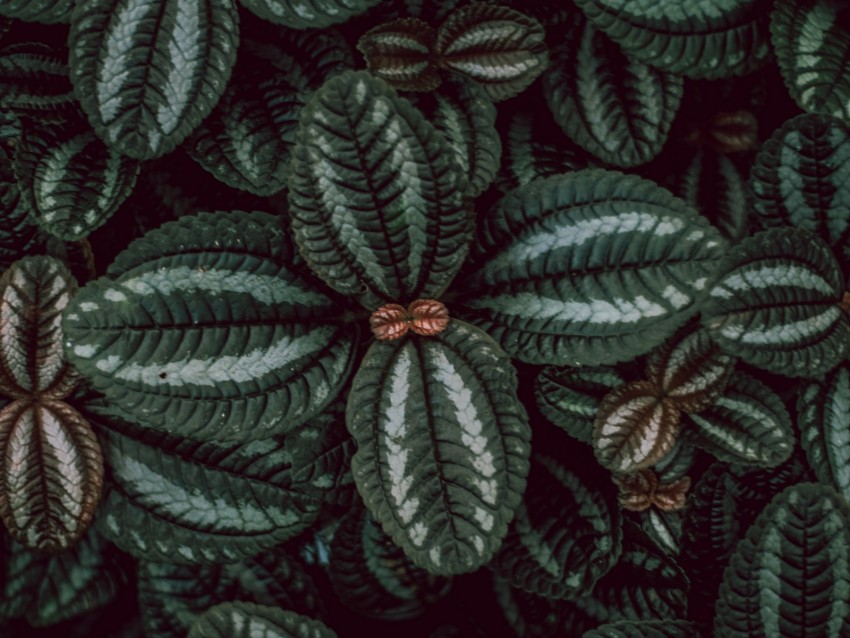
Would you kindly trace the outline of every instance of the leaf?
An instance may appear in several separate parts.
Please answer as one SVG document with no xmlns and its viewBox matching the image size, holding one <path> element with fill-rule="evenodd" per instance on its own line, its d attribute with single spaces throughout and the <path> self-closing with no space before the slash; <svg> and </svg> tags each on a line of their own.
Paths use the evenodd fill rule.
<svg viewBox="0 0 850 638">
<path fill-rule="evenodd" d="M 418 91 L 433 91 L 442 83 L 432 53 L 435 36 L 435 30 L 424 21 L 413 18 L 404 18 L 377 25 L 362 35 L 358 41 L 357 48 L 363 54 L 369 71 L 376 77 L 381 78 L 397 90 Z"/>
<path fill-rule="evenodd" d="M 577 5 L 597 28 L 604 31 L 629 54 L 650 65 L 668 72 L 694 78 L 714 79 L 749 73 L 763 66 L 770 54 L 768 27 L 769 12 L 772 5 L 771 0 L 708 0 L 697 3 L 681 0 L 663 3 L 635 2 L 628 0 L 576 0 Z"/>
<path fill-rule="evenodd" d="M 702 309 L 702 323 L 723 350 L 759 368 L 793 377 L 816 377 L 828 371 L 843 359 L 850 344 L 850 326 L 846 314 L 839 305 L 844 288 L 843 277 L 834 256 L 822 240 L 806 231 L 786 227 L 765 231 L 743 241 L 732 249 L 725 273 L 710 290 L 708 299 Z"/>
<path fill-rule="evenodd" d="M 661 550 L 673 556 L 679 556 L 682 536 L 682 521 L 683 517 L 681 511 L 666 511 L 656 508 L 652 508 L 641 512 L 638 516 L 641 528 L 653 542 Z M 686 495 L 681 494 L 682 501 L 684 505 Z"/>
<path fill-rule="evenodd" d="M 0 619 L 24 616 L 36 603 L 39 588 L 45 577 L 49 560 L 47 555 L 34 552 L 15 542 L 4 531 L 0 536 Z"/>
<path fill-rule="evenodd" d="M 611 391 L 602 401 L 594 421 L 593 436 L 594 451 L 600 464 L 614 472 L 633 472 L 653 465 L 672 449 L 679 431 L 680 412 L 671 399 L 661 397 L 658 388 L 650 382 L 638 381 L 625 384 Z"/>
<path fill-rule="evenodd" d="M 778 0 L 770 16 L 771 39 L 779 67 L 789 93 L 804 111 L 830 114 L 850 124 L 850 31 L 847 21 L 846 7 L 833 0 L 808 0 L 798 1 Z"/>
<path fill-rule="evenodd" d="M 478 82 L 493 101 L 501 101 L 521 93 L 544 71 L 549 62 L 544 29 L 538 21 L 512 9 L 485 2 L 477 2 L 465 6 L 451 13 L 437 30 L 434 52 L 441 67 L 468 77 Z"/>
<path fill-rule="evenodd" d="M 312 638 L 336 638 L 336 634 L 320 622 L 290 611 L 285 611 L 275 607 L 259 605 L 238 601 L 217 605 L 204 612 L 193 624 L 186 638 L 253 638 L 258 635 L 264 638 L 299 638 L 308 636 Z"/>
<path fill-rule="evenodd" d="M 559 45 L 552 50 L 552 62 L 543 77 L 543 91 L 553 117 L 570 139 L 605 163 L 620 167 L 634 167 L 648 162 L 660 152 L 666 140 L 683 95 L 683 78 L 651 67 L 626 54 L 602 32 L 598 31 L 578 12 L 559 38 Z"/>
<path fill-rule="evenodd" d="M 453 277 L 466 254 L 472 219 L 465 199 L 466 181 L 453 153 L 437 130 L 407 101 L 399 97 L 386 83 L 363 72 L 347 72 L 328 81 L 316 92 L 302 112 L 292 162 L 289 198 L 295 239 L 313 270 L 338 292 L 354 296 L 370 310 L 386 302 L 404 303 L 420 298 L 437 298 Z"/>
<path fill-rule="evenodd" d="M 678 409 L 687 412 L 698 412 L 713 404 L 723 392 L 736 363 L 734 357 L 723 353 L 711 339 L 705 329 L 688 329 L 679 333 L 651 354 L 647 360 L 647 377 L 654 385 L 662 390 L 664 396 L 670 399 Z"/>
<path fill-rule="evenodd" d="M 535 595 L 513 587 L 504 579 L 494 578 L 493 583 L 497 599 L 508 625 L 514 631 L 513 635 L 534 638 L 554 638 L 561 629 L 564 602 Z M 575 624 L 569 628 L 575 629 Z"/>
<path fill-rule="evenodd" d="M 381 0 L 239 0 L 243 6 L 261 18 L 293 29 L 306 29 L 321 28 L 344 22 L 355 16 L 360 15 L 370 8 L 376 6 Z"/>
<path fill-rule="evenodd" d="M 473 571 L 488 562 L 503 540 L 524 488 L 528 469 L 530 431 L 525 411 L 516 396 L 516 376 L 508 358 L 487 335 L 463 322 L 453 319 L 445 331 L 434 337 L 409 336 L 397 341 L 373 341 L 355 377 L 348 398 L 347 425 L 359 448 L 351 462 L 356 486 L 371 513 L 411 560 L 433 574 L 450 575 Z"/>
<path fill-rule="evenodd" d="M 139 164 L 121 156 L 104 145 L 86 125 L 68 122 L 61 126 L 25 126 L 15 157 L 15 171 L 35 221 L 53 236 L 69 241 L 81 239 L 100 227 L 112 216 L 131 193 L 139 171 Z"/>
<path fill-rule="evenodd" d="M 87 421 L 74 408 L 63 402 L 45 398 L 39 401 L 19 399 L 0 410 L 0 516 L 13 539 L 29 548 L 46 553 L 58 553 L 74 545 L 88 528 L 100 498 L 103 479 L 103 458 L 96 438 Z"/>
<path fill-rule="evenodd" d="M 714 631 L 717 638 L 748 637 L 844 636 L 850 629 L 850 607 L 846 593 L 850 587 L 848 560 L 850 556 L 850 507 L 832 488 L 818 484 L 803 483 L 790 487 L 774 498 L 759 516 L 738 545 L 725 571 L 716 608 Z"/>
<path fill-rule="evenodd" d="M 703 291 L 709 284 L 727 247 L 720 235 L 681 201 L 652 182 L 614 171 L 586 170 L 535 181 L 504 196 L 481 221 L 470 274 L 465 280 L 468 292 L 461 301 L 465 317 L 482 327 L 515 357 L 527 363 L 565 365 L 602 365 L 632 359 L 659 345 L 697 311 Z"/>
<path fill-rule="evenodd" d="M 834 487 L 846 500 L 850 500 L 850 458 L 847 443 L 850 438 L 850 365 L 845 361 L 819 381 L 812 381 L 801 388 L 798 397 L 797 408 L 801 442 L 810 466 L 820 482 Z"/>
<path fill-rule="evenodd" d="M 524 500 L 518 510 L 505 541 L 489 566 L 501 577 L 506 579 L 515 587 L 550 598 L 574 598 L 588 593 L 598 579 L 614 566 L 620 555 L 622 539 L 621 518 L 611 489 L 601 489 L 581 473 L 569 469 L 550 456 L 535 455 Z"/>
<path fill-rule="evenodd" d="M 8 16 L 22 20 L 46 23 L 70 23 L 72 11 L 74 7 L 74 0 L 0 0 L 0 15 Z"/>
<path fill-rule="evenodd" d="M 238 18 L 233 0 L 211 0 L 201 3 L 184 0 L 89 0 L 76 8 L 69 37 L 71 79 L 77 96 L 97 134 L 116 152 L 138 159 L 149 159 L 169 153 L 210 113 L 227 86 L 235 59 L 238 39 Z"/>
<path fill-rule="evenodd" d="M 603 398 L 613 389 L 625 383 L 624 377 L 614 368 L 605 367 L 587 368 L 576 368 L 547 366 L 537 376 L 535 382 L 535 397 L 538 407 L 543 415 L 556 425 L 578 440 L 588 444 L 592 444 L 592 433 L 594 420 Z"/>
<path fill-rule="evenodd" d="M 288 240 L 280 219 L 266 214 L 233 212 L 186 217 L 153 230 L 117 257 L 106 276 L 84 286 L 65 312 L 66 353 L 70 360 L 111 403 L 146 426 L 200 439 L 243 440 L 264 438 L 293 429 L 322 410 L 337 395 L 349 372 L 358 330 L 333 320 L 341 311 L 335 301 L 319 289 Z"/>
<path fill-rule="evenodd" d="M 158 638 L 185 638 L 194 620 L 210 607 L 236 599 L 248 602 L 293 610 L 313 616 L 322 616 L 323 606 L 316 586 L 300 565 L 284 551 L 276 548 L 233 563 L 188 566 L 142 561 L 139 565 L 139 600 L 146 632 Z"/>
<path fill-rule="evenodd" d="M 833 248 L 839 256 L 850 238 L 850 187 L 847 180 L 850 175 L 850 128 L 840 120 L 827 115 L 803 114 L 789 120 L 773 133 L 760 149 L 750 173 L 749 184 L 753 207 L 765 227 L 794 226 L 816 234 Z"/>
<path fill-rule="evenodd" d="M 40 111 L 69 105 L 74 100 L 73 89 L 69 77 L 67 64 L 52 48 L 40 43 L 26 43 L 6 46 L 0 50 L 0 105 L 5 110 Z"/>
<path fill-rule="evenodd" d="M 750 466 L 773 467 L 786 461 L 793 451 L 795 440 L 790 417 L 781 400 L 768 386 L 741 372 L 733 372 L 725 392 L 709 407 L 696 414 L 690 414 L 686 419 L 696 424 L 698 436 L 694 440 L 695 444 L 710 452 L 720 460 Z"/>
<path fill-rule="evenodd" d="M 583 634 L 581 638 L 696 638 L 700 636 L 708 637 L 705 628 L 695 623 L 684 620 L 665 620 L 663 621 L 622 621 L 603 625 Z"/>
</svg>

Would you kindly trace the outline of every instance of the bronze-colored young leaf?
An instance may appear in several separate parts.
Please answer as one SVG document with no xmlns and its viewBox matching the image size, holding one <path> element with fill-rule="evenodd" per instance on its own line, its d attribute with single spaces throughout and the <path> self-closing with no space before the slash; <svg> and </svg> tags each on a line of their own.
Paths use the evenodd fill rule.
<svg viewBox="0 0 850 638">
<path fill-rule="evenodd" d="M 31 549 L 55 554 L 74 545 L 89 525 L 100 498 L 103 479 L 103 461 L 99 444 L 88 422 L 73 408 L 64 402 L 47 399 L 40 401 L 20 399 L 8 405 L 0 413 L 0 517 L 15 540 Z"/>
<path fill-rule="evenodd" d="M 71 394 L 78 378 L 65 359 L 63 352 L 62 312 L 69 302 L 76 288 L 76 281 L 64 265 L 52 257 L 35 256 L 16 261 L 0 278 L 0 392 L 14 398 L 23 398 L 38 394 L 60 399 Z"/>
<path fill-rule="evenodd" d="M 423 91 L 431 91 L 437 88 L 441 81 L 432 53 L 435 36 L 433 28 L 420 19 L 406 18 L 382 24 L 366 32 L 359 40 L 357 46 L 366 59 L 367 67 L 375 76 L 382 78 L 398 90 Z"/>
<path fill-rule="evenodd" d="M 625 384 L 609 393 L 602 401 L 594 423 L 593 444 L 597 459 L 602 465 L 615 472 L 633 472 L 652 465 L 672 449 L 679 431 L 680 411 L 669 398 L 661 398 L 659 389 L 652 382 L 638 381 Z"/>
<path fill-rule="evenodd" d="M 512 9 L 478 1 L 468 5 L 451 14 L 437 30 L 435 50 L 440 66 L 470 77 L 482 85 L 492 100 L 499 101 L 515 96 L 524 90 L 544 71 L 548 63 L 548 49 L 545 43 L 544 29 L 538 21 Z"/>
</svg>

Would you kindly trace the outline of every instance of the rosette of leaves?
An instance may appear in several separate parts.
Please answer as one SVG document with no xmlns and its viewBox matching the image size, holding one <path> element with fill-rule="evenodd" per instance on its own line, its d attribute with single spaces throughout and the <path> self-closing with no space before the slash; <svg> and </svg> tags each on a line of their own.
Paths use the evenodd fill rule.
<svg viewBox="0 0 850 638">
<path fill-rule="evenodd" d="M 62 315 L 76 289 L 76 282 L 61 262 L 49 257 L 29 257 L 13 263 L 0 280 L 0 392 L 11 400 L 0 412 L 0 517 L 13 538 L 24 546 L 44 553 L 58 553 L 74 545 L 89 526 L 99 502 L 103 478 L 103 460 L 99 444 L 88 422 L 77 410 L 66 402 L 80 381 L 63 354 Z"/>
</svg>

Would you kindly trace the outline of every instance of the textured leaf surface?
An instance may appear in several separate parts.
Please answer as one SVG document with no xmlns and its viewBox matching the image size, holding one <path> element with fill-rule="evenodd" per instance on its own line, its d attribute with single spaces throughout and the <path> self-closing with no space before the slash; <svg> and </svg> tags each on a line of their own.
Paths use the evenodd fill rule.
<svg viewBox="0 0 850 638">
<path fill-rule="evenodd" d="M 656 546 L 668 554 L 675 556 L 679 556 L 682 534 L 682 521 L 683 517 L 681 511 L 666 511 L 655 508 L 651 508 L 640 513 L 639 518 L 641 527 Z M 685 502 L 686 494 L 681 494 L 681 503 Z"/>
<path fill-rule="evenodd" d="M 788 488 L 773 499 L 768 507 L 761 513 L 737 547 L 724 574 L 717 605 L 714 630 L 716 638 L 751 638 L 817 636 L 844 636 L 850 631 L 850 603 L 846 594 L 850 587 L 850 507 L 832 488 L 817 484 L 802 483 Z"/>
<path fill-rule="evenodd" d="M 777 228 L 760 233 L 740 243 L 730 252 L 730 262 L 723 275 L 712 289 L 702 311 L 703 324 L 724 350 L 757 367 L 789 376 L 816 377 L 831 369 L 843 359 L 850 344 L 850 325 L 846 314 L 839 305 L 844 288 L 843 277 L 834 256 L 822 240 L 806 231 L 787 228 Z"/>
<path fill-rule="evenodd" d="M 575 438 L 587 444 L 591 444 L 594 419 L 604 397 L 613 389 L 625 383 L 625 379 L 616 369 L 607 367 L 587 368 L 575 368 L 547 366 L 537 376 L 535 382 L 535 396 L 538 408 L 551 421 Z"/>
<path fill-rule="evenodd" d="M 76 283 L 67 268 L 59 261 L 50 257 L 39 256 L 25 258 L 14 263 L 0 278 L 0 391 L 13 398 L 23 398 L 38 394 L 60 399 L 65 397 L 73 390 L 78 378 L 66 361 L 63 351 L 62 313 L 68 305 L 76 289 Z"/>
<path fill-rule="evenodd" d="M 549 598 L 573 598 L 587 594 L 600 577 L 613 567 L 620 555 L 622 538 L 620 513 L 615 504 L 613 491 L 598 488 L 590 481 L 548 456 L 536 455 L 533 459 L 527 491 L 513 521 L 508 535 L 490 566 L 500 576 L 510 581 L 512 585 Z"/>
<path fill-rule="evenodd" d="M 446 330 L 435 337 L 410 336 L 397 341 L 374 341 L 355 376 L 348 400 L 347 425 L 359 447 L 351 465 L 360 496 L 383 528 L 415 563 L 432 573 L 448 575 L 472 571 L 488 562 L 507 532 L 507 525 L 519 504 L 528 470 L 530 431 L 524 409 L 516 397 L 516 375 L 506 355 L 479 329 L 453 319 Z"/>
<path fill-rule="evenodd" d="M 109 276 L 84 286 L 65 313 L 66 352 L 74 364 L 113 404 L 146 425 L 187 436 L 225 440 L 264 438 L 294 428 L 321 410 L 333 399 L 347 376 L 356 339 L 356 329 L 330 322 L 341 310 L 308 273 L 287 238 L 280 219 L 265 214 L 232 212 L 188 217 L 154 230 L 122 253 L 110 267 Z"/>
<path fill-rule="evenodd" d="M 32 110 L 50 109 L 69 104 L 74 99 L 72 86 L 69 79 L 67 63 L 54 51 L 45 45 L 35 43 L 6 46 L 0 52 L 0 105 L 11 109 Z"/>
<path fill-rule="evenodd" d="M 321 622 L 290 611 L 285 611 L 278 608 L 240 601 L 224 603 L 211 608 L 202 614 L 194 623 L 187 638 L 292 638 L 336 638 L 336 634 Z"/>
<path fill-rule="evenodd" d="M 46 23 L 70 23 L 72 11 L 74 7 L 74 0 L 0 0 L 0 15 L 16 18 L 26 21 L 32 21 Z"/>
<path fill-rule="evenodd" d="M 686 418 L 698 426 L 698 437 L 694 442 L 715 455 L 718 459 L 742 465 L 770 467 L 778 465 L 788 459 L 794 448 L 795 439 L 790 417 L 779 396 L 766 385 L 741 372 L 733 372 L 725 392 L 709 407 Z"/>
<path fill-rule="evenodd" d="M 174 149 L 211 111 L 226 88 L 235 59 L 238 36 L 238 18 L 233 0 L 91 0 L 77 5 L 69 39 L 71 78 L 76 94 L 96 132 L 111 147 L 122 154 L 139 159 L 158 157 Z"/>
<path fill-rule="evenodd" d="M 678 435 L 680 423 L 680 412 L 671 399 L 662 396 L 658 387 L 650 382 L 638 381 L 625 384 L 610 392 L 602 401 L 594 421 L 593 436 L 593 445 L 597 460 L 604 466 L 615 472 L 632 472 L 651 466 L 672 449 Z"/>
<path fill-rule="evenodd" d="M 825 113 L 841 118 L 850 124 L 850 25 L 847 20 L 846 6 L 835 0 L 778 0 L 770 20 L 771 40 L 776 53 L 776 58 L 788 91 L 800 107 L 807 111 Z"/>
<path fill-rule="evenodd" d="M 72 547 L 87 529 L 100 499 L 103 477 L 103 459 L 99 445 L 90 425 L 77 411 L 64 402 L 45 399 L 38 402 L 20 398 L 0 410 L 0 470 L 0 517 L 15 540 L 28 547 L 45 553 L 57 553 Z"/>
<path fill-rule="evenodd" d="M 788 225 L 810 231 L 818 235 L 840 254 L 850 238 L 850 128 L 840 120 L 827 115 L 805 114 L 791 119 L 771 135 L 759 152 L 751 170 L 749 184 L 753 206 L 762 223 L 767 227 Z"/>
<path fill-rule="evenodd" d="M 552 63 L 543 78 L 544 95 L 555 120 L 572 140 L 605 163 L 621 167 L 631 167 L 643 164 L 654 158 L 662 149 L 683 95 L 683 78 L 651 67 L 627 55 L 603 33 L 596 29 L 577 12 L 573 21 L 566 29 L 559 44 L 552 52 Z"/>
<path fill-rule="evenodd" d="M 705 629 L 698 624 L 682 620 L 666 620 L 664 621 L 624 621 L 603 625 L 583 634 L 582 638 L 697 638 L 701 636 L 709 636 Z"/>
<path fill-rule="evenodd" d="M 355 295 L 370 310 L 386 301 L 402 303 L 419 298 L 436 298 L 454 275 L 465 256 L 471 221 L 464 197 L 466 180 L 443 136 L 406 100 L 398 96 L 386 83 L 363 72 L 349 72 L 329 80 L 312 98 L 302 113 L 293 158 L 289 197 L 295 238 L 311 267 L 332 287 L 343 294 Z"/>
<path fill-rule="evenodd" d="M 139 170 L 139 164 L 121 156 L 106 146 L 86 125 L 78 126 L 68 123 L 60 127 L 24 127 L 23 134 L 15 156 L 15 171 L 35 220 L 53 236 L 68 241 L 80 240 L 105 223 L 132 192 Z"/>
<path fill-rule="evenodd" d="M 378 4 L 381 0 L 239 0 L 245 7 L 263 19 L 295 29 L 308 29 L 325 27 L 344 22 Z"/>
<path fill-rule="evenodd" d="M 405 18 L 382 24 L 373 28 L 360 37 L 357 46 L 365 58 L 368 68 L 372 74 L 384 80 L 398 90 L 421 91 L 432 91 L 440 85 L 441 81 L 432 53 L 435 35 L 433 28 L 424 21 L 413 18 Z"/>
<path fill-rule="evenodd" d="M 594 24 L 622 46 L 626 52 L 650 65 L 669 72 L 695 78 L 713 79 L 749 73 L 763 65 L 770 54 L 768 28 L 769 14 L 772 4 L 771 0 L 673 0 L 660 3 L 649 0 L 575 0 L 577 4 Z"/>
<path fill-rule="evenodd" d="M 21 195 L 19 186 L 12 170 L 12 163 L 4 147 L 0 144 L 0 267 L 7 268 L 12 262 L 29 254 L 35 253 L 39 242 L 37 228 L 30 218 L 29 209 Z"/>
<path fill-rule="evenodd" d="M 468 318 L 494 336 L 511 355 L 529 363 L 601 365 L 631 359 L 659 345 L 696 311 L 701 297 L 726 249 L 724 239 L 681 201 L 653 183 L 613 171 L 587 170 L 539 180 L 505 195 L 482 221 L 475 251 L 474 271 L 466 280 L 469 293 L 462 301 Z"/>
<path fill-rule="evenodd" d="M 0 593 L 0 619 L 13 618 L 25 615 L 37 599 L 38 590 L 45 577 L 49 556 L 32 551 L 13 541 L 5 531 L 0 536 Z"/>
<path fill-rule="evenodd" d="M 481 2 L 470 4 L 452 13 L 438 28 L 435 44 L 435 53 L 442 67 L 469 77 L 479 83 L 493 101 L 503 100 L 521 93 L 545 70 L 549 60 L 543 27 L 538 21 L 510 8 Z"/>
</svg>

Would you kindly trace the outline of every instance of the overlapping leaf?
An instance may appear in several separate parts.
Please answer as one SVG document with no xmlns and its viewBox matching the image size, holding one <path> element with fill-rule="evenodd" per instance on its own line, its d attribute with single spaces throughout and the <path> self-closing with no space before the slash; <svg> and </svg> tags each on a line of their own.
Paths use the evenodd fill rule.
<svg viewBox="0 0 850 638">
<path fill-rule="evenodd" d="M 555 120 L 572 140 L 605 163 L 620 167 L 630 167 L 643 164 L 654 158 L 662 149 L 683 95 L 683 78 L 651 67 L 627 55 L 603 33 L 596 29 L 577 12 L 575 18 L 558 38 L 562 41 L 552 52 L 552 63 L 543 78 L 544 95 Z"/>
<path fill-rule="evenodd" d="M 778 0 L 770 19 L 771 39 L 786 86 L 793 99 L 806 111 L 830 114 L 850 124 L 850 26 L 847 21 L 846 5 L 834 0 Z"/>
<path fill-rule="evenodd" d="M 14 110 L 32 111 L 52 109 L 70 104 L 74 99 L 72 86 L 69 79 L 67 64 L 52 48 L 40 43 L 9 45 L 0 50 L 0 106 Z"/>
<path fill-rule="evenodd" d="M 751 170 L 749 183 L 754 208 L 764 226 L 790 225 L 816 233 L 841 256 L 850 237 L 850 128 L 840 120 L 827 115 L 804 114 L 787 121 L 763 145 Z"/>
<path fill-rule="evenodd" d="M 524 489 L 528 466 L 530 431 L 524 409 L 516 397 L 516 375 L 505 354 L 479 329 L 454 319 L 445 331 L 434 337 L 409 336 L 396 341 L 374 341 L 355 376 L 348 400 L 347 424 L 359 448 L 351 462 L 356 485 L 370 511 L 409 558 L 432 573 L 449 575 L 472 571 L 487 563 L 501 543 Z"/>
<path fill-rule="evenodd" d="M 697 310 L 704 289 L 709 285 L 726 247 L 722 237 L 683 202 L 649 181 L 612 171 L 586 170 L 540 180 L 519 188 L 501 199 L 482 221 L 475 252 L 476 260 L 466 281 L 469 293 L 462 300 L 465 316 L 492 334 L 513 357 L 532 363 L 602 365 L 631 359 L 658 346 Z"/>
<path fill-rule="evenodd" d="M 577 4 L 598 29 L 603 30 L 629 54 L 646 63 L 669 72 L 690 77 L 713 79 L 749 73 L 763 65 L 770 55 L 768 23 L 772 0 L 707 0 L 695 3 L 690 0 L 675 0 L 659 3 L 648 0 L 575 0 Z"/>
<path fill-rule="evenodd" d="M 421 91 L 432 91 L 440 85 L 441 79 L 432 53 L 435 35 L 434 29 L 424 21 L 413 18 L 404 18 L 379 25 L 366 32 L 358 41 L 357 47 L 364 56 L 369 70 L 398 90 Z"/>
<path fill-rule="evenodd" d="M 163 155 L 174 149 L 211 111 L 225 90 L 235 61 L 238 38 L 238 17 L 234 0 L 210 0 L 204 3 L 188 0 L 90 0 L 77 5 L 69 38 L 71 78 L 76 94 L 96 132 L 113 150 L 138 159 L 149 159 Z"/>
<path fill-rule="evenodd" d="M 737 547 L 725 571 L 716 608 L 714 631 L 717 638 L 777 638 L 807 636 L 842 636 L 850 632 L 850 606 L 846 593 L 850 587 L 850 507 L 832 488 L 818 484 L 802 483 L 788 488 L 773 499 L 756 520 Z"/>
<path fill-rule="evenodd" d="M 32 21 L 46 23 L 70 23 L 72 11 L 74 7 L 74 0 L 0 0 L 0 15 L 16 18 L 26 21 Z"/>
<path fill-rule="evenodd" d="M 312 269 L 337 291 L 356 296 L 370 310 L 386 301 L 401 302 L 437 297 L 455 274 L 467 252 L 471 220 L 465 199 L 466 178 L 442 135 L 406 100 L 398 96 L 387 84 L 365 72 L 348 72 L 329 80 L 312 98 L 303 111 L 293 154 L 289 196 L 295 238 Z"/>
<path fill-rule="evenodd" d="M 119 255 L 106 276 L 83 287 L 65 313 L 66 352 L 73 363 L 111 403 L 142 424 L 186 436 L 227 440 L 264 438 L 292 429 L 323 409 L 335 397 L 348 374 L 358 330 L 333 322 L 341 310 L 307 272 L 288 239 L 280 219 L 266 214 L 231 212 L 182 218 L 150 233 Z"/>
<path fill-rule="evenodd" d="M 663 551 L 674 556 L 679 556 L 681 548 L 683 517 L 681 511 L 664 511 L 657 508 L 651 508 L 640 513 L 639 518 L 640 525 L 652 542 Z M 682 500 L 684 501 L 684 494 Z"/>
<path fill-rule="evenodd" d="M 254 638 L 258 636 L 265 638 L 336 638 L 336 634 L 321 622 L 293 612 L 274 607 L 239 601 L 225 603 L 212 607 L 195 620 L 186 638 Z"/>
<path fill-rule="evenodd" d="M 308 29 L 325 27 L 343 22 L 366 11 L 380 2 L 380 0 L 240 0 L 241 4 L 261 18 L 288 27 L 296 29 Z"/>
<path fill-rule="evenodd" d="M 581 638 L 697 638 L 703 636 L 708 636 L 707 630 L 698 624 L 684 620 L 666 620 L 664 621 L 624 621 L 606 624 L 583 634 Z"/>
<path fill-rule="evenodd" d="M 722 348 L 746 362 L 767 370 L 794 377 L 816 377 L 830 370 L 843 359 L 850 344 L 850 323 L 840 304 L 844 287 L 843 277 L 834 256 L 822 240 L 806 231 L 788 228 L 777 228 L 762 232 L 738 244 L 730 254 L 730 262 L 723 276 L 709 292 L 709 298 L 703 308 L 703 324 Z"/>
<path fill-rule="evenodd" d="M 497 101 L 513 97 L 527 88 L 545 69 L 548 63 L 548 52 L 543 28 L 538 21 L 510 8 L 483 2 L 469 4 L 452 13 L 438 28 L 435 43 L 435 53 L 442 67 L 469 77 L 480 84 L 492 100 Z"/>
</svg>

